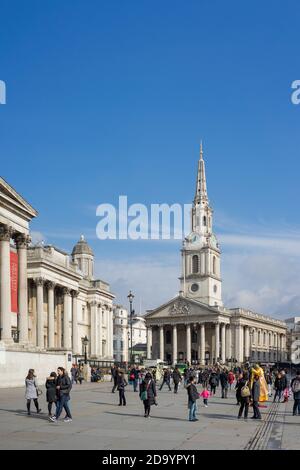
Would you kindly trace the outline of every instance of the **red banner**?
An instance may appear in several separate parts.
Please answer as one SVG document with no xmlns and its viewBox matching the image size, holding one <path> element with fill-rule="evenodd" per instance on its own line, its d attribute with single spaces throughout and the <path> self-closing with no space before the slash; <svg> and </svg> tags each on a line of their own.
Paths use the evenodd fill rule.
<svg viewBox="0 0 300 470">
<path fill-rule="evenodd" d="M 11 311 L 17 313 L 18 313 L 18 254 L 15 252 L 10 251 L 10 263 L 11 285 Z"/>
</svg>

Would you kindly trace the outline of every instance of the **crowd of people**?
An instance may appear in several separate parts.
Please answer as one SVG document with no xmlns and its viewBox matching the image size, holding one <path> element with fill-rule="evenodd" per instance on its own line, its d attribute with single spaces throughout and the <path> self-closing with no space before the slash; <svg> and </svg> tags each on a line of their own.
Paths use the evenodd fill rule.
<svg viewBox="0 0 300 470">
<path fill-rule="evenodd" d="M 287 402 L 291 396 L 294 400 L 292 414 L 300 416 L 300 370 L 296 371 L 295 377 L 289 379 L 285 370 L 281 370 L 262 368 L 258 364 L 252 367 L 248 364 L 243 367 L 236 367 L 232 369 L 216 364 L 215 366 L 202 368 L 187 366 L 182 372 L 177 368 L 165 368 L 162 372 L 161 381 L 157 379 L 157 372 L 156 368 L 148 369 L 136 365 L 125 371 L 116 366 L 111 367 L 112 393 L 119 392 L 119 406 L 126 406 L 126 387 L 131 384 L 134 392 L 138 393 L 144 407 L 144 417 L 149 419 L 152 405 L 157 405 L 157 390 L 161 391 L 164 386 L 177 395 L 180 385 L 187 391 L 188 417 L 189 421 L 197 421 L 197 401 L 202 398 L 204 407 L 208 406 L 210 398 L 214 397 L 220 386 L 220 396 L 223 400 L 228 398 L 228 391 L 235 389 L 236 403 L 239 407 L 237 417 L 247 419 L 250 407 L 253 411 L 252 419 L 261 419 L 260 406 L 271 398 L 273 402 Z M 57 372 L 51 372 L 45 383 L 48 408 L 48 415 L 51 422 L 57 422 L 65 409 L 64 422 L 72 422 L 72 417 L 70 406 L 70 395 L 73 384 L 82 384 L 83 378 L 83 367 L 73 364 L 69 374 L 63 367 L 58 367 Z M 37 413 L 41 412 L 38 399 L 42 392 L 38 385 L 34 369 L 30 369 L 25 380 L 26 389 L 27 413 L 31 415 L 31 402 L 33 400 Z M 91 368 L 91 381 L 96 382 L 102 381 L 103 376 L 99 369 Z"/>
</svg>

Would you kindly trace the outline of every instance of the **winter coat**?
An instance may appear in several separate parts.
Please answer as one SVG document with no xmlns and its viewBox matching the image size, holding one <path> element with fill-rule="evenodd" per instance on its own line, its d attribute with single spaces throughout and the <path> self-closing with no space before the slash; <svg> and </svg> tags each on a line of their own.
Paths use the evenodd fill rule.
<svg viewBox="0 0 300 470">
<path fill-rule="evenodd" d="M 212 373 L 209 380 L 209 384 L 212 386 L 218 386 L 219 382 L 219 379 L 217 374 L 213 373 L 213 375 Z"/>
<path fill-rule="evenodd" d="M 220 375 L 220 383 L 222 388 L 228 388 L 228 377 L 226 373 L 224 372 L 223 371 Z"/>
<path fill-rule="evenodd" d="M 294 401 L 295 400 L 299 400 L 300 398 L 300 391 L 296 392 L 293 392 Z M 299 381 L 300 383 L 300 377 L 299 375 L 295 377 L 294 377 L 291 382 L 291 390 L 293 386 L 293 384 L 295 381 Z"/>
<path fill-rule="evenodd" d="M 173 371 L 173 374 L 172 375 L 174 383 L 177 384 L 180 382 L 182 377 L 181 376 L 180 372 L 178 371 Z"/>
<path fill-rule="evenodd" d="M 228 380 L 229 384 L 232 384 L 234 382 L 235 378 L 234 374 L 230 371 L 228 375 Z"/>
<path fill-rule="evenodd" d="M 260 384 L 259 380 L 253 382 L 252 391 L 252 398 L 254 402 L 258 402 L 259 401 L 260 393 Z"/>
<path fill-rule="evenodd" d="M 117 389 L 120 390 L 125 390 L 125 388 L 128 384 L 125 378 L 123 376 L 123 378 L 119 376 L 118 375 L 117 385 Z"/>
<path fill-rule="evenodd" d="M 196 387 L 193 383 L 191 383 L 186 386 L 188 397 L 189 402 L 196 402 L 197 399 L 199 399 L 199 394 Z"/>
<path fill-rule="evenodd" d="M 57 389 L 57 396 L 60 397 L 63 395 L 65 395 L 69 396 L 72 388 L 72 384 L 70 378 L 66 375 L 61 375 L 63 376 L 58 376 L 56 380 L 56 386 L 59 386 L 60 388 L 61 389 Z"/>
<path fill-rule="evenodd" d="M 27 399 L 36 399 L 38 398 L 37 391 L 38 384 L 37 383 L 36 378 L 30 379 L 26 378 L 25 381 L 26 388 L 25 397 Z"/>
<path fill-rule="evenodd" d="M 286 382 L 287 382 L 285 377 L 276 377 L 274 385 L 275 389 L 278 390 L 282 391 L 283 390 L 286 388 Z"/>
<path fill-rule="evenodd" d="M 56 391 L 56 379 L 53 377 L 48 377 L 45 384 L 46 390 L 46 401 L 51 403 L 56 401 L 57 400 Z"/>
<path fill-rule="evenodd" d="M 149 380 L 143 380 L 140 386 L 139 396 L 141 397 L 142 392 L 147 391 L 147 400 L 148 400 L 150 405 L 151 405 L 155 404 L 156 400 L 156 389 L 154 381 L 151 379 Z"/>
</svg>

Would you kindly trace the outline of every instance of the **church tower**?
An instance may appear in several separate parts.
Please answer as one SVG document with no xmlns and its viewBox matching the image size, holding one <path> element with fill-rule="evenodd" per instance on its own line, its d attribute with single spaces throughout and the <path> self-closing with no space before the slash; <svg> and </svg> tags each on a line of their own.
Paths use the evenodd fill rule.
<svg viewBox="0 0 300 470">
<path fill-rule="evenodd" d="M 192 232 L 187 236 L 183 242 L 182 255 L 182 275 L 180 278 L 181 286 L 181 290 L 184 296 L 194 299 L 211 306 L 222 306 L 221 284 L 220 263 L 220 257 L 221 253 L 217 239 L 212 230 L 213 224 L 213 211 L 209 204 L 207 192 L 205 169 L 205 163 L 203 157 L 202 141 L 200 147 L 200 156 L 198 164 L 196 190 L 191 213 L 191 226 Z"/>
</svg>

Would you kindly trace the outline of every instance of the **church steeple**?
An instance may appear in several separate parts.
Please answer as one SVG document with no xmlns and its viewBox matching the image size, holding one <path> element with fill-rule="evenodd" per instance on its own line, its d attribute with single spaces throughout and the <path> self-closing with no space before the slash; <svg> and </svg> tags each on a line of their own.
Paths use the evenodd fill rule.
<svg viewBox="0 0 300 470">
<path fill-rule="evenodd" d="M 200 143 L 200 155 L 198 163 L 197 179 L 196 186 L 196 191 L 194 201 L 194 205 L 204 203 L 208 204 L 207 187 L 206 182 L 205 167 L 205 163 L 203 157 L 203 151 L 202 140 Z"/>
</svg>

